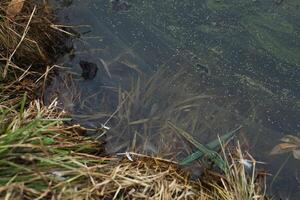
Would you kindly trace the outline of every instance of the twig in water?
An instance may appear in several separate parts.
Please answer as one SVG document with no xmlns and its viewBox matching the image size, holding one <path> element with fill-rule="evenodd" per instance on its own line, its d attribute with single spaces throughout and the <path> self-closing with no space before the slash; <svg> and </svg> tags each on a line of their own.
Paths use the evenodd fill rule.
<svg viewBox="0 0 300 200">
<path fill-rule="evenodd" d="M 104 60 L 100 58 L 99 59 L 103 66 L 109 77 L 110 78 L 111 78 L 111 74 L 109 70 L 108 66 Z"/>
<path fill-rule="evenodd" d="M 112 115 L 110 115 L 110 117 L 106 120 L 104 124 L 101 124 L 101 130 L 103 130 L 103 133 L 96 137 L 96 139 L 97 139 L 101 138 L 105 133 L 106 135 L 106 133 L 110 128 L 111 127 L 107 126 L 107 124 L 117 113 L 121 108 L 127 99 L 129 97 L 127 96 L 119 105 Z"/>
</svg>

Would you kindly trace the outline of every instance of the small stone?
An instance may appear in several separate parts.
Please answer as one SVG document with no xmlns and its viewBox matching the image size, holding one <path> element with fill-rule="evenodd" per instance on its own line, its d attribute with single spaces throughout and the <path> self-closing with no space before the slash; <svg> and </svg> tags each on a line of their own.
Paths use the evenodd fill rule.
<svg viewBox="0 0 300 200">
<path fill-rule="evenodd" d="M 90 80 L 94 79 L 97 73 L 98 69 L 97 65 L 94 63 L 93 63 L 86 61 L 81 60 L 79 63 L 80 66 L 82 70 L 82 72 L 81 76 L 86 80 Z"/>
</svg>

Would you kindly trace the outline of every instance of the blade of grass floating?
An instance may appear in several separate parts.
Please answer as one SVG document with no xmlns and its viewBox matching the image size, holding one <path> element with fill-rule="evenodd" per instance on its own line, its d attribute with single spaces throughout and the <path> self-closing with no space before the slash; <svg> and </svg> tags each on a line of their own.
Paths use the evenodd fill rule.
<svg viewBox="0 0 300 200">
<path fill-rule="evenodd" d="M 200 150 L 198 151 L 201 152 L 200 156 L 198 154 L 194 157 L 189 157 L 183 161 L 179 162 L 180 165 L 185 165 L 197 159 L 202 156 L 206 155 L 207 156 L 221 169 L 223 170 L 225 165 L 224 161 L 223 160 L 219 154 L 215 151 L 209 149 L 202 144 L 197 141 L 188 133 L 182 129 L 176 126 L 172 123 L 169 121 L 168 120 L 168 125 L 172 128 L 179 134 L 182 136 Z"/>
<path fill-rule="evenodd" d="M 231 139 L 238 130 L 241 129 L 242 126 L 239 126 L 239 127 L 228 133 L 227 133 L 219 138 L 216 139 L 206 145 L 206 147 L 210 150 L 212 150 L 213 149 L 217 151 L 217 148 L 220 147 L 220 142 L 222 143 L 227 141 Z M 200 149 L 197 147 L 199 150 L 186 157 L 186 158 L 179 162 L 180 165 L 186 165 L 200 158 L 206 154 L 202 149 Z"/>
<path fill-rule="evenodd" d="M 239 126 L 239 127 L 232 131 L 220 137 L 220 140 L 218 138 L 207 144 L 206 147 L 211 150 L 214 149 L 216 152 L 217 150 L 217 148 L 220 147 L 220 142 L 221 140 L 221 143 L 227 141 L 235 135 L 233 134 L 241 128 L 241 126 Z M 185 160 L 180 161 L 180 165 L 186 165 L 200 158 L 205 155 L 205 152 L 204 152 L 199 149 L 199 150 L 193 153 L 184 159 Z"/>
<path fill-rule="evenodd" d="M 220 147 L 220 141 L 222 142 L 225 141 L 229 140 L 232 136 L 233 137 L 236 132 L 242 128 L 242 126 L 240 126 L 235 129 L 227 133 L 222 136 L 220 136 L 220 140 L 218 138 L 207 144 L 206 147 L 210 149 L 214 149 L 218 147 Z"/>
<path fill-rule="evenodd" d="M 205 152 L 207 148 L 203 145 L 194 139 L 189 133 L 173 124 L 172 122 L 168 121 L 168 123 L 169 127 L 170 127 L 183 137 L 196 147 L 201 149 Z"/>
<path fill-rule="evenodd" d="M 216 151 L 210 150 L 219 146 L 220 144 L 219 138 L 213 141 L 207 145 L 207 147 L 197 141 L 188 133 L 182 129 L 176 126 L 169 121 L 168 123 L 171 128 L 172 128 L 191 143 L 197 148 L 198 148 L 198 151 L 192 154 L 180 162 L 179 163 L 180 165 L 184 165 L 188 164 L 193 161 L 198 159 L 205 155 L 209 156 L 209 157 L 216 165 L 222 169 L 223 169 L 225 164 L 223 160 L 220 156 Z M 238 127 L 238 128 L 226 134 L 220 138 L 221 141 L 225 141 L 232 137 L 235 132 L 241 128 L 242 127 Z"/>
</svg>

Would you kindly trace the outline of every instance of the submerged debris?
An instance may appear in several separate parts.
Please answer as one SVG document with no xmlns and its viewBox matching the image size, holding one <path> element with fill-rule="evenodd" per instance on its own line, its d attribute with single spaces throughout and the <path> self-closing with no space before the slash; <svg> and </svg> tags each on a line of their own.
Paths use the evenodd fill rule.
<svg viewBox="0 0 300 200">
<path fill-rule="evenodd" d="M 277 145 L 271 150 L 270 154 L 273 155 L 277 155 L 285 153 L 289 153 L 292 152 L 294 158 L 300 160 L 300 138 L 296 137 L 298 136 L 291 135 L 287 135 L 280 139 L 281 142 L 283 142 Z"/>
<path fill-rule="evenodd" d="M 82 72 L 81 76 L 86 80 L 90 80 L 94 79 L 97 73 L 98 69 L 97 65 L 94 63 L 82 60 L 79 63 L 82 70 Z"/>
</svg>

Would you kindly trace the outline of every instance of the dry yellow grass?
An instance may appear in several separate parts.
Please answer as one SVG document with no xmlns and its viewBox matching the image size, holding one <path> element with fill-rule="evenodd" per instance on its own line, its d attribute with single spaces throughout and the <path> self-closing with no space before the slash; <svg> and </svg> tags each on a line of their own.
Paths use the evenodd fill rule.
<svg viewBox="0 0 300 200">
<path fill-rule="evenodd" d="M 13 68 L 24 72 L 31 65 L 38 70 L 38 67 L 44 66 L 46 64 L 50 64 L 56 56 L 60 53 L 61 49 L 59 48 L 67 35 L 54 28 L 53 21 L 55 20 L 54 16 L 46 4 L 41 1 L 37 1 L 31 0 L 25 1 L 20 12 L 12 19 L 6 14 L 10 0 L 5 0 L 0 2 L 0 41 L 1 47 L 0 60 L 5 63 L 5 67 L 1 74 L 6 76 L 7 68 Z"/>
</svg>

